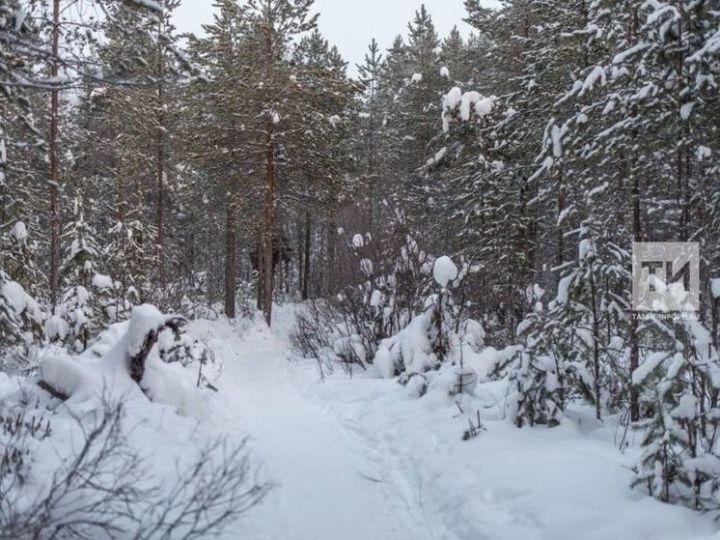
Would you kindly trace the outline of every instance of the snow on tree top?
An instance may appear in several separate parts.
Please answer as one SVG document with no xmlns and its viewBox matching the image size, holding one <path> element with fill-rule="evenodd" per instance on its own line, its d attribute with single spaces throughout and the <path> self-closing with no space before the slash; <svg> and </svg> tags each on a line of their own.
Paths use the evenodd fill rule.
<svg viewBox="0 0 720 540">
<path fill-rule="evenodd" d="M 412 75 L 411 82 L 414 83 L 418 83 L 422 81 L 423 77 L 421 73 L 415 73 Z"/>
<path fill-rule="evenodd" d="M 435 262 L 433 268 L 433 276 L 437 284 L 443 287 L 447 287 L 448 283 L 456 279 L 458 275 L 458 269 L 449 256 L 441 256 Z"/>
<path fill-rule="evenodd" d="M 460 117 L 463 121 L 469 121 L 471 117 L 471 113 L 473 109 L 478 117 L 484 117 L 492 112 L 495 98 L 493 96 L 489 97 L 485 97 L 477 91 L 470 91 L 463 93 L 459 87 L 455 87 L 447 93 L 443 99 L 443 110 L 442 114 L 443 120 L 443 130 L 447 132 L 449 128 L 448 112 L 458 109 Z"/>
<path fill-rule="evenodd" d="M 441 77 L 450 78 L 450 74 L 449 69 L 445 66 L 443 66 L 440 70 L 440 75 Z"/>
</svg>

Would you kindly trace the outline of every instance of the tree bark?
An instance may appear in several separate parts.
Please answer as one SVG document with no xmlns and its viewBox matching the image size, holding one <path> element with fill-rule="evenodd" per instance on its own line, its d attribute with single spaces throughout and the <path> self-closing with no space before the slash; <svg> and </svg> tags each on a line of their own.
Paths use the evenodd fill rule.
<svg viewBox="0 0 720 540">
<path fill-rule="evenodd" d="M 230 201 L 227 206 L 226 227 L 226 250 L 225 273 L 225 311 L 228 318 L 236 318 L 236 307 L 235 303 L 236 297 L 236 278 L 237 270 L 236 266 L 237 254 L 237 237 L 236 208 L 234 201 Z"/>
<path fill-rule="evenodd" d="M 639 324 L 635 313 L 631 305 L 630 320 L 630 356 L 629 360 L 630 380 L 634 371 L 639 367 L 639 349 L 640 345 L 639 330 Z M 640 206 L 639 179 L 636 174 L 630 172 L 633 176 L 632 181 L 632 195 L 633 237 L 635 242 L 641 242 L 642 238 Z M 637 387 L 630 382 L 630 420 L 636 423 L 640 418 L 639 395 Z"/>
<path fill-rule="evenodd" d="M 50 169 L 49 199 L 50 207 L 50 282 L 52 307 L 54 312 L 57 304 L 59 289 L 60 243 L 60 229 L 59 188 L 60 178 L 58 148 L 59 128 L 59 90 L 56 86 L 52 88 L 51 94 L 50 145 L 49 151 Z M 53 21 L 51 41 L 52 56 L 51 67 L 51 77 L 55 80 L 58 75 L 59 63 L 60 6 L 60 0 L 53 0 Z"/>
<path fill-rule="evenodd" d="M 164 252 L 165 232 L 164 228 L 165 220 L 165 139 L 166 123 L 164 99 L 165 95 L 163 78 L 164 74 L 164 56 L 162 35 L 163 31 L 163 15 L 159 15 L 158 20 L 158 35 L 157 66 L 158 70 L 157 105 L 157 126 L 156 130 L 157 160 L 156 183 L 157 181 L 156 223 L 157 235 L 156 239 L 158 262 L 158 275 L 160 282 L 164 283 Z"/>
<path fill-rule="evenodd" d="M 266 194 L 262 243 L 263 271 L 262 277 L 263 311 L 266 322 L 271 327 L 272 315 L 273 285 L 273 242 L 275 223 L 276 183 L 275 172 L 275 162 L 274 117 L 268 117 L 266 128 L 265 155 L 265 168 Z M 273 70 L 274 57 L 273 52 L 273 24 L 272 15 L 268 12 L 268 19 L 264 27 L 265 37 L 265 50 L 266 60 L 265 71 L 266 85 L 265 96 L 266 114 L 270 114 L 273 103 L 271 92 L 271 85 L 274 77 Z"/>
<path fill-rule="evenodd" d="M 263 291 L 263 312 L 266 322 L 270 327 L 272 318 L 273 282 L 273 240 L 275 224 L 275 204 L 276 192 L 274 156 L 275 150 L 272 121 L 268 121 L 266 138 L 266 161 L 265 165 L 266 183 L 265 217 L 262 243 L 263 271 L 262 287 Z"/>
<path fill-rule="evenodd" d="M 302 288 L 302 299 L 306 301 L 309 297 L 310 272 L 311 266 L 310 255 L 311 233 L 310 213 L 306 211 L 305 215 L 304 234 L 304 264 Z"/>
</svg>

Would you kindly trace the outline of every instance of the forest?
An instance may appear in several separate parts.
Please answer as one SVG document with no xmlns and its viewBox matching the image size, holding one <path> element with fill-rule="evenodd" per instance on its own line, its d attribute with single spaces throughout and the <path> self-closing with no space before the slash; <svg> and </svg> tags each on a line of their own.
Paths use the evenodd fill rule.
<svg viewBox="0 0 720 540">
<path fill-rule="evenodd" d="M 438 35 L 430 9 L 419 3 L 389 48 L 371 39 L 362 62 L 353 67 L 320 31 L 315 0 L 182 0 L 215 15 L 198 35 L 176 29 L 177 0 L 0 0 L 0 540 L 46 539 L 335 538 L 365 513 L 376 517 L 344 532 L 347 538 L 477 539 L 576 538 L 579 526 L 589 538 L 710 538 L 720 533 L 720 173 L 720 0 L 504 0 L 495 8 L 480 0 L 464 0 L 465 16 L 448 35 Z M 312 433 L 322 446 L 304 475 L 287 464 L 314 454 Z M 290 509 L 291 530 L 267 525 L 282 512 L 277 492 Z M 603 484 L 593 496 L 573 490 L 572 476 Z M 335 483 L 324 479 L 323 461 L 344 471 Z M 300 485 L 320 484 L 304 511 Z M 495 476 L 472 462 L 485 461 L 514 474 Z M 568 508 L 579 498 L 588 505 L 574 515 Z M 466 467 L 446 469 L 441 454 Z M 595 508 L 604 500 L 614 500 L 606 515 Z M 650 304 L 640 301 L 639 289 L 651 291 Z M 354 444 L 363 462 L 348 461 Z M 322 516 L 335 503 L 337 520 Z M 289 421 L 283 401 L 300 418 Z M 515 489 L 526 508 L 510 500 Z"/>
</svg>

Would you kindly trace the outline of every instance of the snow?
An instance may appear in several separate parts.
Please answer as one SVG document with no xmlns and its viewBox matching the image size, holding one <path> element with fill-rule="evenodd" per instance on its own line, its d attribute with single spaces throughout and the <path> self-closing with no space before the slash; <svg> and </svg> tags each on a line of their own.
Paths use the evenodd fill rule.
<svg viewBox="0 0 720 540">
<path fill-rule="evenodd" d="M 485 97 L 476 91 L 470 91 L 463 93 L 459 87 L 454 87 L 444 96 L 443 101 L 442 113 L 443 129 L 445 132 L 449 131 L 450 123 L 450 112 L 457 109 L 461 120 L 464 121 L 469 121 L 471 117 L 471 112 L 474 110 L 477 116 L 481 118 L 491 113 L 493 109 L 495 100 L 495 96 Z"/>
<path fill-rule="evenodd" d="M 569 298 L 569 289 L 574 277 L 573 275 L 572 275 L 562 277 L 558 284 L 558 292 L 556 297 L 556 301 L 561 304 L 566 304 Z"/>
<path fill-rule="evenodd" d="M 132 427 L 133 443 L 146 451 L 153 467 L 171 474 L 176 463 L 212 433 L 224 432 L 235 441 L 250 433 L 249 450 L 261 469 L 261 476 L 276 483 L 263 503 L 219 537 L 224 540 L 241 537 L 256 540 L 313 539 L 452 540 L 490 539 L 574 540 L 580 537 L 597 540 L 701 540 L 718 534 L 712 516 L 661 503 L 628 488 L 638 450 L 632 446 L 623 454 L 613 445 L 620 419 L 609 417 L 600 425 L 588 407 L 571 406 L 563 423 L 557 428 L 516 428 L 503 413 L 509 387 L 505 381 L 487 382 L 486 375 L 495 363 L 518 353 L 517 347 L 499 351 L 488 346 L 477 353 L 466 347 L 464 369 L 447 365 L 428 386 L 422 398 L 416 389 L 424 384 L 420 375 L 405 387 L 392 380 L 380 378 L 379 368 L 350 378 L 338 373 L 321 382 L 313 362 L 288 362 L 287 334 L 293 323 L 294 306 L 274 306 L 274 332 L 261 321 L 239 325 L 225 320 L 191 322 L 191 334 L 208 342 L 226 367 L 211 407 L 202 408 L 192 419 L 181 416 L 177 407 L 150 403 L 139 391 L 127 397 L 127 425 Z M 136 313 L 135 331 L 127 323 L 115 325 L 82 361 L 108 355 L 121 335 L 150 328 L 163 319 L 155 310 L 145 308 Z M 43 374 L 68 383 L 67 389 L 94 383 L 87 368 L 78 375 L 78 360 L 66 358 L 42 365 Z M 462 441 L 462 434 L 479 414 L 485 430 L 469 441 Z M 452 397 L 447 392 L 462 372 L 470 383 L 463 394 Z M 703 455 L 692 464 L 696 470 L 718 470 L 718 460 Z M 17 391 L 16 383 L 0 373 L 0 398 Z M 686 399 L 672 414 L 687 414 L 694 404 Z M 59 425 L 62 445 L 73 440 Z M 176 388 L 155 388 L 174 396 Z M 67 405 L 78 412 L 78 402 Z"/>
<path fill-rule="evenodd" d="M 352 243 L 353 247 L 357 248 L 358 249 L 363 247 L 364 245 L 364 239 L 362 235 L 360 234 L 356 234 L 353 236 Z"/>
<path fill-rule="evenodd" d="M 449 283 L 457 278 L 458 274 L 458 269 L 449 256 L 442 256 L 436 260 L 433 266 L 433 277 L 436 283 L 442 287 L 447 287 Z"/>
<path fill-rule="evenodd" d="M 110 392 L 112 397 L 126 399 L 131 398 L 144 403 L 149 396 L 153 402 L 170 406 L 181 416 L 203 416 L 211 406 L 208 391 L 197 387 L 198 374 L 195 367 L 189 369 L 179 363 L 167 363 L 161 360 L 155 347 L 145 361 L 145 371 L 139 386 L 131 379 L 129 369 L 130 359 L 141 351 L 148 333 L 161 327 L 170 317 L 162 314 L 153 305 L 141 305 L 133 308 L 129 322 L 113 326 L 99 338 L 99 347 L 94 344 L 86 354 L 74 357 L 57 354 L 46 355 L 39 364 L 40 379 L 69 397 L 68 403 L 75 405 L 97 403 L 105 393 Z"/>
<path fill-rule="evenodd" d="M 711 280 L 711 290 L 713 298 L 717 299 L 720 298 L 720 278 L 715 278 Z"/>
<path fill-rule="evenodd" d="M 712 149 L 709 148 L 703 145 L 698 146 L 698 147 L 696 151 L 696 155 L 697 159 L 701 161 L 705 159 L 710 158 L 712 155 Z"/>
<path fill-rule="evenodd" d="M 426 312 L 413 318 L 411 322 L 402 330 L 392 337 L 382 340 L 375 355 L 374 361 L 378 366 L 384 378 L 392 378 L 398 368 L 409 373 L 422 373 L 436 366 L 437 360 L 428 337 L 428 332 L 432 324 L 430 313 Z"/>
<path fill-rule="evenodd" d="M 157 308 L 149 304 L 133 307 L 130 321 L 123 345 L 128 355 L 135 356 L 141 351 L 146 337 L 149 332 L 158 328 L 164 324 L 167 319 Z"/>
<path fill-rule="evenodd" d="M 109 289 L 113 287 L 113 282 L 111 277 L 100 273 L 95 273 L 92 278 L 92 283 L 93 287 L 103 290 L 104 289 Z"/>
<path fill-rule="evenodd" d="M 446 78 L 450 79 L 450 74 L 449 70 L 446 66 L 442 66 L 440 70 L 440 76 Z"/>
<path fill-rule="evenodd" d="M 374 268 L 373 264 L 371 260 L 366 258 L 362 258 L 360 262 L 360 267 L 361 271 L 365 276 L 369 277 L 373 274 Z"/>
<path fill-rule="evenodd" d="M 15 239 L 16 241 L 21 242 L 27 239 L 28 235 L 27 229 L 25 223 L 21 221 L 17 221 L 11 230 L 11 234 Z"/>
<path fill-rule="evenodd" d="M 600 66 L 593 67 L 583 83 L 580 91 L 578 95 L 582 96 L 588 91 L 592 91 L 599 82 L 603 87 L 606 83 L 606 79 L 605 70 Z"/>
<path fill-rule="evenodd" d="M 626 61 L 630 57 L 646 49 L 650 46 L 648 43 L 640 42 L 632 47 L 615 55 L 612 62 L 614 64 L 620 64 Z"/>
<path fill-rule="evenodd" d="M 312 373 L 295 368 L 290 371 L 302 398 L 323 411 L 322 421 L 338 422 L 337 440 L 348 440 L 357 473 L 375 493 L 373 500 L 360 502 L 357 515 L 328 535 L 322 522 L 308 537 L 297 533 L 296 538 L 365 538 L 435 540 L 507 539 L 574 540 L 581 537 L 598 540 L 634 540 L 640 538 L 670 540 L 709 538 L 716 530 L 711 516 L 700 516 L 687 509 L 665 505 L 646 497 L 639 497 L 627 487 L 632 475 L 629 467 L 636 455 L 634 449 L 623 455 L 614 446 L 616 419 L 609 420 L 605 426 L 596 424 L 589 409 L 579 408 L 569 411 L 570 420 L 555 428 L 517 429 L 504 417 L 501 409 L 507 389 L 504 382 L 481 383 L 471 394 L 451 398 L 431 385 L 425 397 L 410 398 L 408 388 L 386 379 L 332 377 L 322 385 L 312 381 Z M 486 431 L 470 441 L 462 441 L 462 434 L 479 410 Z M 398 529 L 376 530 L 369 536 L 367 518 L 398 525 Z M 323 497 L 336 502 L 323 482 Z"/>
<path fill-rule="evenodd" d="M 696 417 L 697 411 L 697 399 L 692 395 L 686 394 L 681 396 L 678 405 L 671 413 L 673 418 L 690 420 Z"/>
<path fill-rule="evenodd" d="M 423 78 L 423 77 L 421 73 L 414 73 L 411 78 L 411 81 L 414 85 L 415 84 L 422 82 Z"/>
<path fill-rule="evenodd" d="M 477 115 L 481 117 L 486 116 L 492 112 L 494 104 L 495 99 L 492 95 L 491 97 L 485 97 L 478 100 L 475 104 L 475 111 Z"/>
<path fill-rule="evenodd" d="M 471 346 L 474 350 L 478 350 L 482 348 L 486 335 L 484 328 L 480 322 L 469 318 L 463 325 L 464 337 L 465 342 Z"/>
<path fill-rule="evenodd" d="M 163 12 L 163 7 L 157 2 L 153 0 L 130 0 L 130 2 L 142 7 L 161 13 Z"/>
<path fill-rule="evenodd" d="M 459 110 L 461 119 L 464 121 L 468 121 L 470 119 L 471 109 L 480 101 L 482 97 L 479 92 L 474 91 L 470 91 L 463 94 L 461 101 Z"/>
<path fill-rule="evenodd" d="M 695 104 L 695 102 L 684 103 L 680 108 L 680 116 L 682 120 L 688 120 L 690 117 Z"/>
<path fill-rule="evenodd" d="M 444 108 L 447 110 L 456 108 L 462 100 L 463 95 L 462 90 L 458 87 L 453 87 L 444 98 Z"/>
<path fill-rule="evenodd" d="M 582 240 L 579 244 L 579 260 L 584 260 L 596 256 L 596 252 L 594 242 L 590 239 L 587 238 Z"/>
<path fill-rule="evenodd" d="M 668 358 L 667 354 L 663 352 L 655 352 L 648 356 L 632 373 L 632 381 L 633 385 L 640 385 L 662 362 Z"/>
<path fill-rule="evenodd" d="M 29 298 L 21 285 L 14 281 L 7 281 L 0 288 L 0 294 L 6 299 L 8 303 L 17 314 L 24 312 L 28 305 Z"/>
<path fill-rule="evenodd" d="M 563 154 L 562 139 L 565 134 L 566 134 L 567 130 L 567 126 L 560 127 L 553 125 L 551 129 L 551 136 L 553 152 L 553 156 L 556 158 L 560 158 Z"/>
</svg>

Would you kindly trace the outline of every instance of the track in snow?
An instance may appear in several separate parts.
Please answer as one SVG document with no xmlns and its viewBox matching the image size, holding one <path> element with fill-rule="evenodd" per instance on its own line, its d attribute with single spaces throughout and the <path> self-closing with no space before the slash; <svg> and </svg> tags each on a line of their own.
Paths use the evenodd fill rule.
<svg viewBox="0 0 720 540">
<path fill-rule="evenodd" d="M 263 462 L 263 473 L 277 484 L 262 505 L 251 512 L 228 537 L 240 537 L 255 540 L 371 540 L 415 539 L 419 540 L 451 537 L 432 532 L 423 521 L 422 511 L 411 493 L 391 481 L 398 471 L 386 470 L 392 463 L 392 456 L 382 456 L 380 450 L 369 447 L 370 440 L 356 433 L 321 405 L 297 392 L 299 381 L 292 376 L 300 372 L 288 363 L 286 342 L 265 332 L 250 336 L 224 336 L 213 345 L 224 363 L 222 399 L 231 411 L 240 431 L 250 433 L 252 453 Z M 308 374 L 309 380 L 318 376 L 313 372 Z"/>
</svg>

